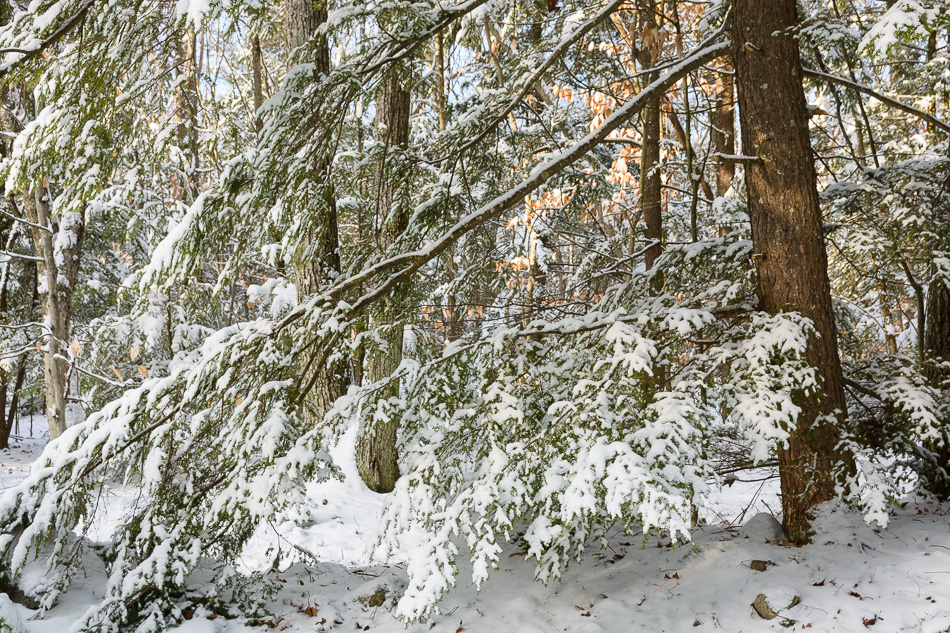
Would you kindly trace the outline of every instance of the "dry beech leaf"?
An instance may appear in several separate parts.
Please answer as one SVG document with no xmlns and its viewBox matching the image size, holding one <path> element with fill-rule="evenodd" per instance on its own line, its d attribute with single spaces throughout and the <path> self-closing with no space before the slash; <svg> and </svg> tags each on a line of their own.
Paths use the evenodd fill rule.
<svg viewBox="0 0 950 633">
<path fill-rule="evenodd" d="M 242 395 L 238 395 L 236 398 L 236 404 L 239 405 L 243 403 L 243 397 Z"/>
<path fill-rule="evenodd" d="M 141 351 L 139 347 L 135 347 L 130 350 L 129 354 L 130 360 L 135 361 L 138 356 L 139 356 Z"/>
<path fill-rule="evenodd" d="M 144 378 L 149 378 L 149 373 L 148 369 L 144 366 L 139 364 L 136 368 L 139 374 Z"/>
<path fill-rule="evenodd" d="M 78 356 L 79 354 L 79 343 L 78 339 L 73 339 L 70 345 L 70 349 L 72 350 L 74 356 Z"/>
<path fill-rule="evenodd" d="M 119 379 L 120 381 L 124 381 L 124 378 L 121 372 L 115 367 L 111 367 L 111 369 Z"/>
</svg>

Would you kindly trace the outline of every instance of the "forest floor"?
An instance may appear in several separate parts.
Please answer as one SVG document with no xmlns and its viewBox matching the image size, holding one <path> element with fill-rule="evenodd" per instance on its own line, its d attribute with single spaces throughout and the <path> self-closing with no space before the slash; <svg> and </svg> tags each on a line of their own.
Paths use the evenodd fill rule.
<svg viewBox="0 0 950 633">
<path fill-rule="evenodd" d="M 506 545 L 500 567 L 478 593 L 466 580 L 466 565 L 462 562 L 458 585 L 441 601 L 441 614 L 408 627 L 393 615 L 391 599 L 405 584 L 404 556 L 385 565 L 369 565 L 366 554 L 373 541 L 383 499 L 359 485 L 352 460 L 340 460 L 348 479 L 310 486 L 315 521 L 308 527 L 282 527 L 280 537 L 313 554 L 320 564 L 295 563 L 275 575 L 278 592 L 266 602 L 268 614 L 256 621 L 218 616 L 202 605 L 186 609 L 187 619 L 175 633 L 246 633 L 252 631 L 341 631 L 485 633 L 638 633 L 727 631 L 731 633 L 779 630 L 913 632 L 942 633 L 950 629 L 950 508 L 911 495 L 892 510 L 888 529 L 869 528 L 854 511 L 828 505 L 820 511 L 816 544 L 802 548 L 791 547 L 774 537 L 763 517 L 750 521 L 754 515 L 778 510 L 777 481 L 749 475 L 712 495 L 691 543 L 672 547 L 669 539 L 611 532 L 608 550 L 595 550 L 567 569 L 562 581 L 545 586 L 532 580 L 535 566 L 516 545 Z M 101 564 L 91 564 L 59 604 L 42 618 L 18 604 L 15 611 L 29 633 L 65 633 L 102 594 L 106 579 Z M 17 436 L 12 450 L 0 451 L 0 492 L 23 478 L 43 445 L 43 440 Z M 798 603 L 766 621 L 751 606 L 760 593 L 772 599 L 798 597 Z M 264 535 L 242 556 L 242 564 L 253 570 L 257 553 L 269 544 Z M 338 455 L 352 454 L 351 440 L 337 449 Z"/>
</svg>

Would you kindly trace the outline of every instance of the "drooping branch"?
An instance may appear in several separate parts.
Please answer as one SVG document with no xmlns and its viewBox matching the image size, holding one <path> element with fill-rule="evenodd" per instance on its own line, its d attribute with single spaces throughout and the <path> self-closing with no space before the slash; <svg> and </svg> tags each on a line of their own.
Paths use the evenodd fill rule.
<svg viewBox="0 0 950 633">
<path fill-rule="evenodd" d="M 890 106 L 908 113 L 929 123 L 945 132 L 950 133 L 950 124 L 943 121 L 924 111 L 905 104 L 900 101 L 882 94 L 864 85 L 834 75 L 803 67 L 803 75 L 837 84 L 868 95 Z"/>
<path fill-rule="evenodd" d="M 0 49 L 0 53 L 22 53 L 23 56 L 0 69 L 0 80 L 13 69 L 41 55 L 46 49 L 55 44 L 82 22 L 97 0 L 87 0 L 77 8 L 77 12 L 48 37 L 29 49 Z"/>
</svg>

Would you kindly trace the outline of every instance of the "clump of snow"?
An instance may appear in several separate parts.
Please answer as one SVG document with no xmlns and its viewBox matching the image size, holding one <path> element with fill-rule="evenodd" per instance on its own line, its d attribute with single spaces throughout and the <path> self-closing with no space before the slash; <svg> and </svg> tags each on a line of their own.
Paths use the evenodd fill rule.
<svg viewBox="0 0 950 633">
<path fill-rule="evenodd" d="M 755 515 L 744 524 L 740 532 L 740 536 L 758 542 L 768 542 L 777 543 L 785 538 L 784 531 L 782 525 L 772 514 L 762 512 Z"/>
<path fill-rule="evenodd" d="M 5 593 L 0 593 L 0 633 L 26 633 L 26 629 L 19 614 L 16 609 L 13 603 Z"/>
</svg>

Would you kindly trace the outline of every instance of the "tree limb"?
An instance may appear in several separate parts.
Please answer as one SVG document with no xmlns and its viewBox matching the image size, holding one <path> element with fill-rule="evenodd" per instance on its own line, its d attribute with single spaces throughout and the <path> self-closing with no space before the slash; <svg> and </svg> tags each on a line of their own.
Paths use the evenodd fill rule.
<svg viewBox="0 0 950 633">
<path fill-rule="evenodd" d="M 929 123 L 945 132 L 950 133 L 950 124 L 943 121 L 924 111 L 905 104 L 900 101 L 882 94 L 866 86 L 834 75 L 802 67 L 804 76 L 825 80 L 830 83 L 834 83 L 868 95 L 890 106 L 904 111 Z"/>
<path fill-rule="evenodd" d="M 5 52 L 12 52 L 23 53 L 24 56 L 12 62 L 4 68 L 0 68 L 0 80 L 15 68 L 33 59 L 42 54 L 44 50 L 56 43 L 75 28 L 85 17 L 89 10 L 97 0 L 86 0 L 78 9 L 76 13 L 35 48 L 23 50 L 15 49 L 9 49 Z"/>
</svg>

